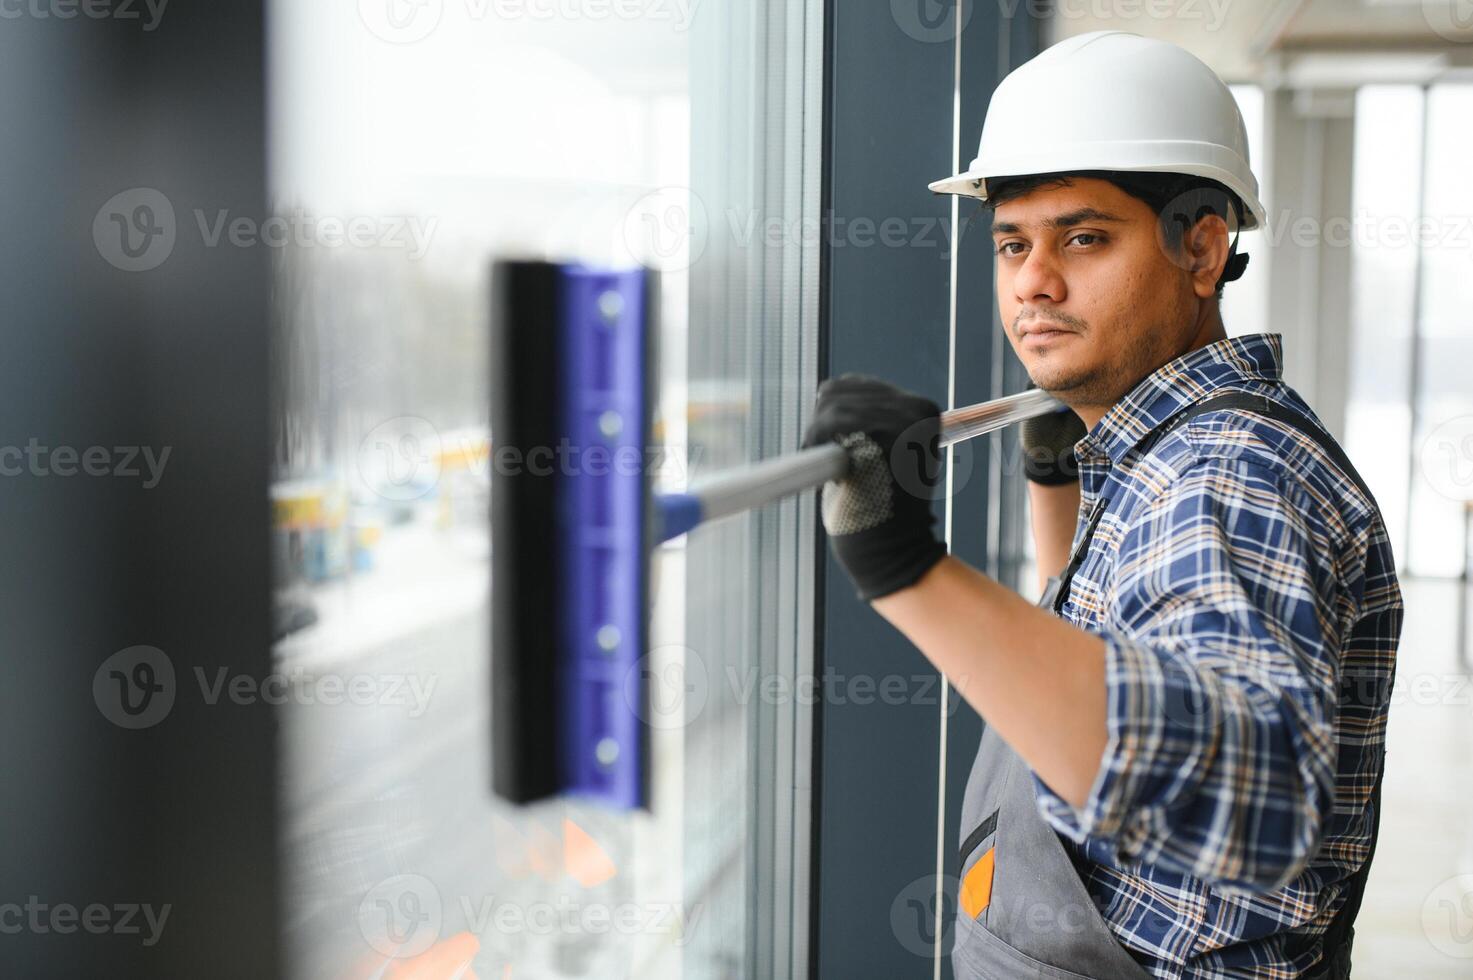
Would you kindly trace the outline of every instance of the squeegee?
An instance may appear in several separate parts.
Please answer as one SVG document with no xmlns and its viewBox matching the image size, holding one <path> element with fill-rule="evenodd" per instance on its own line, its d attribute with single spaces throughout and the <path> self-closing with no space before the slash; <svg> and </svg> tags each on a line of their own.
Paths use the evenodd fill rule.
<svg viewBox="0 0 1473 980">
<path fill-rule="evenodd" d="M 657 281 L 652 271 L 530 261 L 500 261 L 492 271 L 492 783 L 498 796 L 518 804 L 567 793 L 623 808 L 648 807 L 649 700 L 643 657 L 648 647 L 649 558 L 655 546 L 705 524 L 843 479 L 849 468 L 848 452 L 836 444 L 800 450 L 705 478 L 683 493 L 654 494 L 649 465 L 656 383 Z M 1063 407 L 1040 390 L 1029 391 L 942 413 L 940 443 L 945 447 Z"/>
</svg>

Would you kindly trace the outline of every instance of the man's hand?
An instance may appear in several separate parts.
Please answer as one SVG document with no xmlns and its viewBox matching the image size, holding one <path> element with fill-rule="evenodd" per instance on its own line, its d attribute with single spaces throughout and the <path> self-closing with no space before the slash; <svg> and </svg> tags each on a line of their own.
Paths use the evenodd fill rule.
<svg viewBox="0 0 1473 980">
<path fill-rule="evenodd" d="M 820 386 L 813 420 L 803 438 L 804 448 L 835 440 L 849 449 L 852 467 L 846 480 L 824 486 L 822 516 L 836 556 L 856 584 L 859 596 L 907 637 L 1045 781 L 1067 801 L 1082 807 L 1098 770 L 1107 736 L 1103 640 L 1043 611 L 948 553 L 934 535 L 931 497 L 940 469 L 940 412 L 932 402 L 871 377 L 845 374 Z"/>
<path fill-rule="evenodd" d="M 1067 408 L 1025 420 L 1020 427 L 1020 442 L 1024 455 L 1024 473 L 1031 482 L 1045 486 L 1057 486 L 1078 483 L 1079 472 L 1073 446 L 1087 434 L 1087 427 L 1074 411 Z"/>
<path fill-rule="evenodd" d="M 847 373 L 823 383 L 818 389 L 814 415 L 801 441 L 804 448 L 832 441 L 842 444 L 850 454 L 850 472 L 843 481 L 826 483 L 822 496 L 822 518 L 836 557 L 854 582 L 859 598 L 867 602 L 914 584 L 947 554 L 945 545 L 936 539 L 930 493 L 936 485 L 940 467 L 940 409 L 935 403 L 872 377 Z"/>
<path fill-rule="evenodd" d="M 1067 409 L 1026 420 L 1020 427 L 1020 444 L 1024 457 L 1024 470 L 1029 482 L 1030 513 L 1041 589 L 1045 587 L 1048 579 L 1061 573 L 1068 561 L 1080 505 L 1080 489 L 1078 465 L 1074 451 L 1075 444 L 1087 434 L 1086 426 L 1076 413 Z"/>
</svg>

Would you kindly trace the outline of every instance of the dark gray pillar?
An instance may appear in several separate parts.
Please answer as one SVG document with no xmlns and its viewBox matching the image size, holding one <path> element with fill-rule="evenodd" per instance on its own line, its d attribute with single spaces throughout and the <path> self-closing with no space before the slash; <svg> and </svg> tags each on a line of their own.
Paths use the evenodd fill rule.
<svg viewBox="0 0 1473 980">
<path fill-rule="evenodd" d="M 1011 24 L 997 5 L 907 2 L 828 5 L 826 124 L 821 348 L 826 377 L 852 371 L 874 374 L 946 405 L 951 357 L 953 202 L 925 188 L 973 157 L 984 107 L 997 78 L 1030 49 L 1034 32 L 1023 5 Z M 939 776 L 947 775 L 944 852 L 955 852 L 955 812 L 979 731 L 975 714 L 962 704 L 946 713 L 939 676 L 922 654 L 857 598 L 841 570 L 826 558 L 818 672 L 834 674 L 839 693 L 822 699 L 815 826 L 817 859 L 816 976 L 930 976 L 938 943 L 936 920 Z M 990 252 L 966 243 L 960 254 L 957 298 L 957 405 L 992 397 L 1006 385 L 993 330 Z M 953 552 L 981 568 L 996 566 L 999 518 L 987 509 L 1000 492 L 986 444 L 958 452 Z M 849 697 L 853 678 L 869 678 L 874 692 L 897 676 L 902 697 Z M 961 148 L 954 147 L 953 121 L 958 62 L 962 87 Z M 968 230 L 969 242 L 986 239 L 985 219 Z M 943 715 L 951 751 L 941 763 Z M 963 219 L 977 206 L 963 202 Z"/>
<path fill-rule="evenodd" d="M 270 707 L 204 703 L 193 670 L 262 676 L 269 668 L 266 349 L 267 261 L 260 249 L 207 248 L 194 224 L 192 208 L 262 218 L 265 205 L 263 11 L 258 3 L 175 3 L 156 15 L 143 4 L 85 5 L 16 7 L 0 28 L 0 203 L 0 285 L 8 345 L 0 364 L 0 447 L 69 447 L 99 475 L 88 475 L 67 452 L 8 469 L 0 481 L 4 561 L 0 568 L 5 623 L 0 822 L 0 921 L 7 927 L 0 949 L 6 975 L 151 977 L 276 976 L 275 747 Z M 173 668 L 172 706 L 149 728 L 121 728 L 107 675 L 96 698 L 93 679 L 111 654 L 139 644 L 157 648 Z M 144 265 L 159 257 L 165 238 L 144 239 L 142 226 L 174 233 L 173 250 L 150 270 L 127 271 L 105 202 L 142 187 L 111 210 L 129 223 L 139 202 L 167 198 L 175 214 L 140 215 L 132 238 Z M 133 446 L 169 454 L 155 482 Z M 139 911 L 169 912 L 159 931 Z"/>
</svg>

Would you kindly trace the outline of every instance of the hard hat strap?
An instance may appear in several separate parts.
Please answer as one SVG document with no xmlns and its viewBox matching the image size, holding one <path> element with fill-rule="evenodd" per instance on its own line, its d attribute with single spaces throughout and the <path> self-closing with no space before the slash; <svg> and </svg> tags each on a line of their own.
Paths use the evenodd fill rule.
<svg viewBox="0 0 1473 980">
<path fill-rule="evenodd" d="M 1218 286 L 1241 279 L 1248 268 L 1248 253 L 1237 254 L 1237 235 L 1242 234 L 1243 220 L 1243 214 L 1238 214 L 1237 223 L 1233 225 L 1233 242 L 1227 249 L 1227 263 L 1223 268 L 1223 272 L 1217 281 Z M 1239 211 L 1239 204 L 1235 194 L 1228 204 L 1233 211 Z"/>
</svg>

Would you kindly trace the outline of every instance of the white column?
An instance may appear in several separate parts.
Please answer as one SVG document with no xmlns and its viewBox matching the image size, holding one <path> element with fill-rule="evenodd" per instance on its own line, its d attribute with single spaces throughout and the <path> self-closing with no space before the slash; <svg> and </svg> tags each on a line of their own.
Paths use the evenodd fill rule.
<svg viewBox="0 0 1473 980">
<path fill-rule="evenodd" d="M 1351 254 L 1354 99 L 1352 90 L 1274 90 L 1265 93 L 1265 175 L 1270 194 L 1266 249 L 1269 266 L 1267 330 L 1284 335 L 1285 379 L 1307 400 L 1338 439 L 1344 436 L 1350 363 L 1351 321 Z"/>
</svg>

